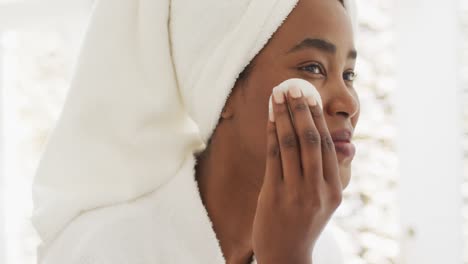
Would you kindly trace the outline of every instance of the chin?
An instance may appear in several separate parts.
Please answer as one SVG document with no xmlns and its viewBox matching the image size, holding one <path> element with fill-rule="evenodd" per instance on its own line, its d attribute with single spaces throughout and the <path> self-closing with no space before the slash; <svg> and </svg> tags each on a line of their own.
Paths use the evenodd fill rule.
<svg viewBox="0 0 468 264">
<path fill-rule="evenodd" d="M 349 185 L 351 178 L 351 167 L 349 166 L 347 166 L 344 168 L 340 166 L 340 177 L 342 185 L 342 189 L 344 190 Z"/>
<path fill-rule="evenodd" d="M 350 182 L 350 177 L 342 177 L 342 189 L 345 190 L 349 184 Z"/>
</svg>

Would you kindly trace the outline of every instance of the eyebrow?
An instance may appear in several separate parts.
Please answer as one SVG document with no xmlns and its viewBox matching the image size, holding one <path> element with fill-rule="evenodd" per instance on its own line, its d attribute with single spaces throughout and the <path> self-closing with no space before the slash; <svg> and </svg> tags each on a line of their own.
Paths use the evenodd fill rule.
<svg viewBox="0 0 468 264">
<path fill-rule="evenodd" d="M 295 52 L 309 48 L 319 49 L 320 50 L 328 53 L 335 54 L 337 49 L 336 45 L 332 43 L 322 39 L 315 39 L 307 38 L 303 40 L 303 41 L 296 45 L 285 54 L 288 54 L 294 52 Z M 356 59 L 357 57 L 357 51 L 353 49 L 353 50 L 349 51 L 348 56 L 348 58 L 352 59 Z"/>
</svg>

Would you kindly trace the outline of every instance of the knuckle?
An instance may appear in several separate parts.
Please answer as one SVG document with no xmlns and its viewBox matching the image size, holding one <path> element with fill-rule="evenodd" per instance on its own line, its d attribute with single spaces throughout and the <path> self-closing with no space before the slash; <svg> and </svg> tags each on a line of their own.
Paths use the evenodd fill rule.
<svg viewBox="0 0 468 264">
<path fill-rule="evenodd" d="M 276 128 L 276 126 L 272 125 L 273 126 L 268 127 L 267 132 L 269 135 L 273 137 L 274 135 L 276 138 L 276 131 L 277 133 Z"/>
<path fill-rule="evenodd" d="M 272 158 L 278 158 L 280 154 L 280 150 L 278 145 L 276 144 L 271 144 L 268 149 L 268 156 Z"/>
<path fill-rule="evenodd" d="M 286 105 L 284 104 L 280 104 L 282 105 L 278 105 L 275 111 L 275 115 L 278 116 L 280 116 L 288 114 L 289 116 L 289 111 Z"/>
<path fill-rule="evenodd" d="M 317 119 L 315 118 L 320 118 L 322 115 L 322 111 L 318 105 L 314 106 L 311 109 L 311 114 L 313 117 L 313 118 Z"/>
<path fill-rule="evenodd" d="M 304 112 L 308 110 L 309 109 L 307 105 L 303 102 L 297 102 L 293 107 L 294 111 L 297 112 Z"/>
<path fill-rule="evenodd" d="M 330 135 L 326 134 L 327 135 L 322 135 L 321 138 L 322 146 L 323 146 L 325 150 L 330 151 L 334 149 L 335 148 L 334 143 Z"/>
<path fill-rule="evenodd" d="M 283 136 L 282 135 L 281 141 L 284 147 L 289 149 L 296 148 L 297 146 L 297 142 L 296 138 L 294 134 L 287 134 Z"/>
<path fill-rule="evenodd" d="M 305 143 L 309 145 L 316 146 L 320 143 L 321 140 L 319 134 L 314 129 L 310 128 L 309 128 L 304 131 L 303 136 Z"/>
</svg>

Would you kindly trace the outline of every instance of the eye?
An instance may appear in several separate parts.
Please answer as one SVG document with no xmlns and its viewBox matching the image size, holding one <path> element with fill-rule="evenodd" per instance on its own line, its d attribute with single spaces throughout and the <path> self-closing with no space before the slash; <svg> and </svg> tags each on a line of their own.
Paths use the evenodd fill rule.
<svg viewBox="0 0 468 264">
<path fill-rule="evenodd" d="M 356 74 L 354 71 L 348 71 L 343 74 L 343 79 L 346 81 L 354 81 L 357 75 Z"/>
<path fill-rule="evenodd" d="M 314 64 L 307 65 L 300 68 L 302 70 L 308 71 L 309 72 L 313 74 L 319 74 L 324 75 L 324 71 L 321 66 L 321 65 L 317 63 L 312 63 Z"/>
</svg>

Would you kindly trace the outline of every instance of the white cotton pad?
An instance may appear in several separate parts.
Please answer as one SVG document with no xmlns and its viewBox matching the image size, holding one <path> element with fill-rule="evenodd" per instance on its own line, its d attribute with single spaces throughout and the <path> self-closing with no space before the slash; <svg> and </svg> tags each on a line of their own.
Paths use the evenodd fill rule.
<svg viewBox="0 0 468 264">
<path fill-rule="evenodd" d="M 285 93 L 285 94 L 288 92 L 289 88 L 294 87 L 292 86 L 299 87 L 302 91 L 302 92 L 305 97 L 312 96 L 315 98 L 318 103 L 318 104 L 323 110 L 323 105 L 321 97 L 318 91 L 313 84 L 303 79 L 297 78 L 293 78 L 285 81 L 280 84 L 274 88 L 272 89 L 275 90 L 279 90 Z M 272 96 L 270 96 L 269 105 L 269 112 L 273 111 L 272 100 Z"/>
</svg>

